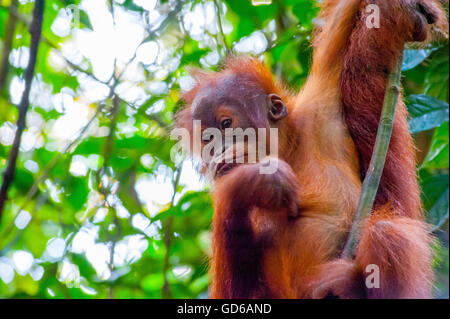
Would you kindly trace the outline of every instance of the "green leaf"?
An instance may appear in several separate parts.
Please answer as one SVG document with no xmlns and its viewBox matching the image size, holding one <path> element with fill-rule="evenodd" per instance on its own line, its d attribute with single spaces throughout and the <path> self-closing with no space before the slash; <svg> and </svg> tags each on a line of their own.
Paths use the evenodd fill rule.
<svg viewBox="0 0 450 319">
<path fill-rule="evenodd" d="M 139 12 L 143 12 L 144 10 L 143 8 L 137 5 L 131 0 L 125 0 L 122 5 L 125 7 L 123 8 L 130 10 Z"/>
<path fill-rule="evenodd" d="M 312 27 L 312 18 L 316 16 L 319 9 L 317 5 L 313 2 L 308 0 L 302 0 L 297 2 L 299 3 L 295 5 L 294 6 L 292 10 L 292 11 L 297 18 L 299 19 L 299 23 L 304 27 L 311 29 Z"/>
<path fill-rule="evenodd" d="M 446 122 L 439 127 L 435 132 L 430 149 L 422 165 L 422 168 L 444 169 L 449 167 L 449 124 L 450 123 Z"/>
<path fill-rule="evenodd" d="M 91 30 L 93 30 L 93 28 L 88 15 L 82 10 L 80 10 L 80 14 L 79 19 L 80 17 L 80 23 L 85 27 Z"/>
<path fill-rule="evenodd" d="M 438 226 L 442 225 L 449 217 L 449 175 L 445 174 L 433 176 L 427 178 L 422 181 L 422 187 L 423 195 L 422 195 L 424 206 L 427 211 L 427 222 L 433 225 Z"/>
<path fill-rule="evenodd" d="M 193 292 L 198 293 L 202 292 L 207 290 L 209 283 L 209 278 L 208 274 L 206 274 L 196 279 L 190 284 L 190 288 Z"/>
<path fill-rule="evenodd" d="M 152 291 L 160 289 L 163 286 L 164 282 L 163 274 L 161 273 L 153 273 L 155 274 L 150 274 L 143 278 L 141 284 L 142 288 L 147 291 Z"/>
<path fill-rule="evenodd" d="M 92 265 L 90 263 L 87 259 L 85 255 L 76 254 L 72 254 L 71 257 L 72 261 L 77 265 L 80 272 L 80 275 L 88 279 L 90 279 L 95 276 L 96 272 Z"/>
<path fill-rule="evenodd" d="M 75 210 L 79 210 L 85 205 L 89 191 L 86 178 L 70 177 L 68 185 L 68 189 L 66 189 L 67 198 L 69 203 Z"/>
<path fill-rule="evenodd" d="M 425 93 L 436 97 L 442 100 L 448 101 L 449 74 L 449 73 L 449 46 L 445 45 L 440 48 L 430 56 L 430 63 L 427 69 L 426 78 L 426 82 Z"/>
<path fill-rule="evenodd" d="M 30 189 L 33 183 L 33 176 L 28 170 L 24 169 L 18 167 L 15 172 L 15 175 L 12 184 L 18 189 L 22 192 L 25 193 Z"/>
<path fill-rule="evenodd" d="M 437 127 L 444 123 L 449 121 L 449 104 L 426 94 L 420 94 L 418 95 L 410 95 L 406 100 L 411 118 L 409 121 L 410 131 L 411 133 L 415 133 Z"/>
<path fill-rule="evenodd" d="M 258 29 L 261 29 L 266 26 L 269 21 L 275 17 L 280 8 L 279 2 L 273 1 L 270 5 L 252 6 L 251 1 L 233 0 L 229 0 L 225 3 L 232 9 L 228 11 L 226 16 L 228 20 L 230 20 L 235 28 L 236 33 L 233 40 L 237 41 L 241 38 L 248 35 Z"/>
<path fill-rule="evenodd" d="M 83 140 L 76 148 L 73 153 L 76 154 L 85 155 L 98 154 L 102 154 L 103 152 L 103 146 L 106 141 L 106 137 L 90 137 L 88 138 Z"/>
</svg>

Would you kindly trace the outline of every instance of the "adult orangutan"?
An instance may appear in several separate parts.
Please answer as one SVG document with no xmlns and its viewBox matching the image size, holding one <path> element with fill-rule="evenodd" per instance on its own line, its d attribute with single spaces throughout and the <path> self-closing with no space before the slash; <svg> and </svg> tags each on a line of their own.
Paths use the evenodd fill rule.
<svg viewBox="0 0 450 319">
<path fill-rule="evenodd" d="M 277 128 L 279 141 L 278 170 L 273 174 L 260 174 L 259 169 L 269 159 L 259 159 L 257 163 L 231 164 L 221 163 L 212 167 L 214 179 L 213 255 L 211 261 L 212 284 L 209 292 L 213 298 L 431 298 L 432 268 L 431 237 L 423 220 L 419 188 L 416 179 L 413 141 L 408 131 L 406 108 L 400 96 L 398 103 L 387 159 L 372 213 L 362 227 L 362 234 L 354 259 L 342 259 L 340 254 L 347 237 L 359 199 L 362 181 L 366 173 L 372 153 L 389 73 L 401 55 L 405 42 L 427 41 L 438 28 L 445 33 L 448 27 L 444 11 L 437 0 L 325 0 L 319 18 L 324 24 L 315 32 L 313 61 L 311 73 L 300 93 L 293 94 L 273 80 L 271 73 L 257 59 L 246 56 L 234 56 L 227 60 L 222 71 L 214 73 L 195 70 L 196 87 L 183 95 L 187 105 L 177 116 L 178 125 L 192 130 L 193 120 L 201 120 L 202 129 L 213 127 L 220 130 L 231 128 Z M 376 4 L 380 10 L 380 28 L 369 28 L 366 23 L 367 15 L 366 6 Z M 379 267 L 380 283 L 378 288 L 370 288 L 365 283 L 367 266 L 373 264 Z"/>
</svg>

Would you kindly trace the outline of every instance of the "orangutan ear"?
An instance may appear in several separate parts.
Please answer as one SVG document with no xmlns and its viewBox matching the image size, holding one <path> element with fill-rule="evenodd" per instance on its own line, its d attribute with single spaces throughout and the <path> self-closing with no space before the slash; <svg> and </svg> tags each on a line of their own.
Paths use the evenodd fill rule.
<svg viewBox="0 0 450 319">
<path fill-rule="evenodd" d="M 284 118 L 288 115 L 288 111 L 286 106 L 284 102 L 281 98 L 281 97 L 276 94 L 270 94 L 267 96 L 268 106 L 268 115 L 270 120 L 274 121 L 278 121 Z"/>
</svg>

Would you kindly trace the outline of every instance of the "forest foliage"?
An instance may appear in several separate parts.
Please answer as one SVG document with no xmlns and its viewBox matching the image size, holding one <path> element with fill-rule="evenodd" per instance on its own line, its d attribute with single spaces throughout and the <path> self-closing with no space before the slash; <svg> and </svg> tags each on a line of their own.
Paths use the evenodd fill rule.
<svg viewBox="0 0 450 319">
<path fill-rule="evenodd" d="M 0 298 L 206 298 L 208 289 L 207 258 L 210 252 L 210 228 L 212 209 L 207 183 L 198 178 L 190 160 L 171 161 L 171 148 L 175 142 L 169 138 L 174 114 L 181 105 L 180 92 L 193 84 L 187 72 L 188 65 L 217 70 L 226 54 L 232 50 L 256 55 L 292 88 L 299 89 L 307 77 L 311 63 L 311 35 L 318 9 L 316 0 L 278 0 L 269 5 L 254 6 L 250 0 L 205 1 L 155 0 L 45 0 L 42 30 L 30 94 L 30 102 L 14 175 L 0 219 Z M 410 128 L 418 147 L 418 169 L 426 217 L 438 239 L 435 246 L 436 297 L 448 297 L 449 135 L 449 53 L 448 40 L 419 47 L 410 45 L 405 49 L 402 69 L 405 100 L 410 114 Z M 13 145 L 19 116 L 18 108 L 26 82 L 26 71 L 30 54 L 30 29 L 34 4 L 42 0 L 0 0 L 0 174 L 0 184 L 4 182 L 4 175 Z"/>
</svg>

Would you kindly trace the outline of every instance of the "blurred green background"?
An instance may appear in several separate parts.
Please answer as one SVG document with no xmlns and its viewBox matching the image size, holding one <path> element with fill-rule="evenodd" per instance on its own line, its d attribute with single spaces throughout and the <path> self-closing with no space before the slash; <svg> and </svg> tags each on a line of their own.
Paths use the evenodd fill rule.
<svg viewBox="0 0 450 319">
<path fill-rule="evenodd" d="M 207 262 L 210 246 L 211 199 L 208 193 L 208 184 L 197 176 L 194 164 L 190 160 L 171 162 L 170 152 L 173 142 L 169 138 L 174 113 L 180 105 L 180 91 L 193 85 L 185 67 L 192 65 L 215 70 L 229 50 L 248 53 L 262 58 L 275 74 L 296 90 L 304 84 L 311 62 L 310 34 L 318 11 L 317 0 L 278 0 L 269 5 L 253 6 L 250 0 L 209 1 L 107 0 L 46 0 L 42 33 L 30 96 L 30 105 L 14 178 L 0 222 L 0 298 L 206 298 L 208 285 Z M 427 217 L 437 238 L 435 263 L 436 279 L 435 298 L 448 298 L 449 130 L 448 107 L 449 62 L 448 41 L 406 49 L 403 70 L 406 101 L 411 114 L 410 125 L 418 146 L 418 167 Z M 0 173 L 5 170 L 15 134 L 19 104 L 24 87 L 24 73 L 28 64 L 30 40 L 29 27 L 34 0 L 0 0 L 0 126 Z"/>
</svg>

